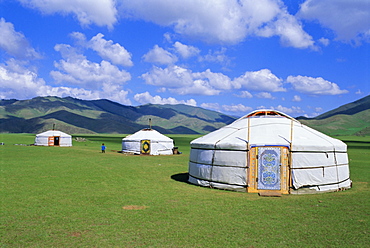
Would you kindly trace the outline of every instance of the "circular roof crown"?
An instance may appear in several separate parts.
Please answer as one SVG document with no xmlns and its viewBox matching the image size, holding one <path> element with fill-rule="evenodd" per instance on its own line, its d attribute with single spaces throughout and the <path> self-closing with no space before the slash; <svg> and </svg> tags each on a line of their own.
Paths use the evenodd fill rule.
<svg viewBox="0 0 370 248">
<path fill-rule="evenodd" d="M 256 110 L 240 118 L 241 119 L 253 117 L 283 117 L 297 121 L 294 118 L 286 114 L 276 110 L 268 109 L 258 109 L 260 110 Z"/>
</svg>

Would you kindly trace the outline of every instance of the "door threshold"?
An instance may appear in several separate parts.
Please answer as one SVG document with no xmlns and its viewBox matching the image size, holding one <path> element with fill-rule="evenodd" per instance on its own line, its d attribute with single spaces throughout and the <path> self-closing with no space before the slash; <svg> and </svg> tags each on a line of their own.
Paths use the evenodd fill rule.
<svg viewBox="0 0 370 248">
<path fill-rule="evenodd" d="M 282 196 L 281 192 L 259 192 L 258 194 L 259 196 L 270 197 L 280 197 Z"/>
</svg>

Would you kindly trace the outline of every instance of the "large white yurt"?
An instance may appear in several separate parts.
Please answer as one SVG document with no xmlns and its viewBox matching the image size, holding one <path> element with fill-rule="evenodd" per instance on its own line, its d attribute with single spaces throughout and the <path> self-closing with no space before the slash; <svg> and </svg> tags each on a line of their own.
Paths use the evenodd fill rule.
<svg viewBox="0 0 370 248">
<path fill-rule="evenodd" d="M 34 145 L 43 146 L 54 146 L 67 147 L 72 146 L 72 136 L 63 132 L 56 130 L 50 130 L 36 135 Z"/>
<path fill-rule="evenodd" d="M 291 117 L 278 111 L 270 110 L 257 110 L 220 129 L 192 141 L 189 165 L 189 182 L 198 185 L 216 188 L 265 194 L 313 193 L 343 190 L 351 187 L 347 149 L 346 144 L 339 140 L 328 136 L 303 124 Z"/>
<path fill-rule="evenodd" d="M 173 154 L 174 143 L 172 139 L 166 136 L 151 128 L 146 128 L 148 129 L 143 129 L 137 132 L 122 139 L 122 151 L 125 152 L 137 154 L 156 155 L 169 155 Z"/>
</svg>

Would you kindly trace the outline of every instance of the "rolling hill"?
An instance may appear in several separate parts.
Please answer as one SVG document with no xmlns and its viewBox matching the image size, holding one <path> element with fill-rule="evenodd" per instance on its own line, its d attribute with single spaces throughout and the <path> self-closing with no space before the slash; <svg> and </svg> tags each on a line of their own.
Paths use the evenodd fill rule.
<svg viewBox="0 0 370 248">
<path fill-rule="evenodd" d="M 339 115 L 354 115 L 363 111 L 365 111 L 370 110 L 370 95 L 369 95 L 354 102 L 343 105 L 333 110 L 327 112 L 316 117 L 317 120 L 328 118 L 332 116 Z"/>
<path fill-rule="evenodd" d="M 149 119 L 151 119 L 153 128 L 164 134 L 203 134 L 213 131 L 234 121 L 236 118 L 221 113 L 187 105 L 162 105 L 148 104 L 140 106 L 126 106 L 106 99 L 94 100 L 82 100 L 70 97 L 61 98 L 57 97 L 38 97 L 28 100 L 0 100 L 0 132 L 21 133 L 37 133 L 51 129 L 55 123 L 57 129 L 70 133 L 114 133 L 129 134 L 149 126 Z M 314 118 L 297 117 L 302 123 L 329 135 L 370 135 L 370 95 L 354 102 L 346 104 Z"/>
<path fill-rule="evenodd" d="M 297 119 L 302 123 L 329 135 L 353 135 L 366 136 L 370 135 L 370 95 L 353 102 L 343 105 L 337 108 L 320 115 L 314 118 L 307 118 L 301 117 Z"/>
<path fill-rule="evenodd" d="M 38 97 L 28 100 L 0 100 L 0 132 L 21 133 L 36 133 L 51 129 L 55 123 L 57 129 L 70 133 L 120 133 L 125 134 L 132 133 L 149 126 L 149 119 L 152 120 L 153 128 L 162 133 L 172 134 L 176 133 L 187 134 L 200 134 L 210 132 L 230 123 L 235 120 L 235 118 L 224 114 L 196 107 L 184 105 L 158 105 L 148 104 L 136 107 L 123 105 L 107 100 L 82 100 L 70 97 L 63 98 L 55 97 Z"/>
</svg>

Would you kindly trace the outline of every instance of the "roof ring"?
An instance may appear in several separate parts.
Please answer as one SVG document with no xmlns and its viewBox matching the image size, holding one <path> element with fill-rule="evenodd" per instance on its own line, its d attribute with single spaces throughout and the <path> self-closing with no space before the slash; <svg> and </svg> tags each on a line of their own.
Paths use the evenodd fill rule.
<svg viewBox="0 0 370 248">
<path fill-rule="evenodd" d="M 246 116 L 246 117 L 261 116 L 284 116 L 284 115 L 278 112 L 271 110 L 261 110 L 259 111 L 255 111 Z"/>
<path fill-rule="evenodd" d="M 243 117 L 242 118 L 256 117 L 273 116 L 280 117 L 284 117 L 289 119 L 293 119 L 293 118 L 279 111 L 268 109 L 261 109 L 263 110 L 258 110 L 254 111 Z"/>
</svg>

